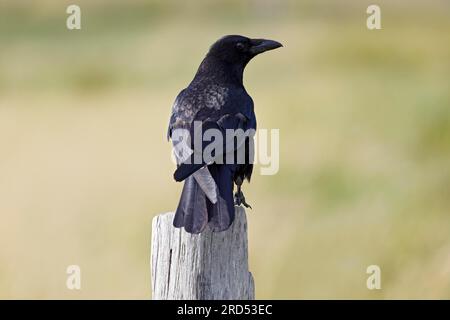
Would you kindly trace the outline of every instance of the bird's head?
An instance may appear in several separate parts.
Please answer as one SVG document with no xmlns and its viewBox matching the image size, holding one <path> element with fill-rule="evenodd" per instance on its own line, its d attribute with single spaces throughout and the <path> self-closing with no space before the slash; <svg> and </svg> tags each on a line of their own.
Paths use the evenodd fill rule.
<svg viewBox="0 0 450 320">
<path fill-rule="evenodd" d="M 261 53 L 281 47 L 282 47 L 282 44 L 276 41 L 263 39 L 253 39 L 237 35 L 229 35 L 221 38 L 212 45 L 207 56 L 211 56 L 228 63 L 246 65 L 252 58 Z"/>
</svg>

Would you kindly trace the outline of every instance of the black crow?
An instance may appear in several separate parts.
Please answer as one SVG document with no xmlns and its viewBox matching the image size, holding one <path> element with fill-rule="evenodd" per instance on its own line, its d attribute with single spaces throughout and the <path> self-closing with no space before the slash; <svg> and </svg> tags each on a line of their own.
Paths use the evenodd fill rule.
<svg viewBox="0 0 450 320">
<path fill-rule="evenodd" d="M 174 103 L 169 123 L 168 136 L 173 142 L 178 166 L 173 178 L 177 181 L 185 181 L 182 193 L 173 223 L 175 227 L 184 227 L 188 233 L 199 233 L 208 225 L 214 231 L 227 230 L 234 220 L 234 204 L 249 207 L 240 188 L 245 178 L 250 182 L 253 166 L 253 155 L 250 151 L 254 137 L 250 135 L 239 143 L 233 138 L 232 148 L 219 153 L 214 155 L 215 160 L 222 159 L 222 161 L 207 161 L 203 159 L 199 162 L 194 160 L 194 154 L 204 151 L 210 142 L 202 142 L 198 151 L 193 146 L 194 123 L 204 131 L 209 128 L 217 129 L 225 135 L 226 129 L 241 129 L 245 132 L 256 129 L 256 120 L 252 99 L 245 90 L 243 83 L 243 71 L 248 62 L 257 54 L 283 46 L 277 41 L 261 39 L 252 39 L 237 35 L 229 35 L 220 39 L 212 45 L 189 86 L 179 93 Z M 236 153 L 239 148 L 245 148 L 245 161 L 236 162 L 236 157 L 232 163 L 223 160 L 225 153 Z M 184 157 L 187 146 L 193 151 L 188 158 Z M 238 186 L 233 200 L 234 184 Z M 183 133 L 175 137 L 175 131 Z"/>
</svg>

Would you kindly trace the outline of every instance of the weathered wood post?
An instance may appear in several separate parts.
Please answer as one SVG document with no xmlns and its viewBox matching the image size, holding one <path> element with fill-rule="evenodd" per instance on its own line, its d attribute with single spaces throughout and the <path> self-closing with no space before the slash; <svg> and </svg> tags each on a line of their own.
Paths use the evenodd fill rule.
<svg viewBox="0 0 450 320">
<path fill-rule="evenodd" d="M 157 300 L 168 299 L 174 300 L 183 299 L 189 300 L 254 299 L 254 280 L 248 269 L 248 251 L 246 214 L 244 209 L 236 206 L 236 216 L 232 226 L 228 230 L 221 232 L 211 232 L 208 227 L 201 234 L 190 234 L 179 228 L 174 228 L 172 224 L 174 215 L 172 212 L 156 216 L 152 222 L 151 266 L 152 290 L 152 297 Z"/>
</svg>

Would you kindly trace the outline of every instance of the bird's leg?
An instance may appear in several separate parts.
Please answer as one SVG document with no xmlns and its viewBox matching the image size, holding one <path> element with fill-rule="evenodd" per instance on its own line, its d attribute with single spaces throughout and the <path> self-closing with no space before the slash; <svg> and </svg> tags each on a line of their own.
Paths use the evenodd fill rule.
<svg viewBox="0 0 450 320">
<path fill-rule="evenodd" d="M 243 181 L 241 178 L 237 178 L 235 182 L 237 186 L 237 191 L 234 196 L 235 202 L 236 205 L 240 206 L 241 204 L 245 206 L 244 207 L 252 209 L 252 208 L 246 201 L 243 193 L 241 190 L 241 188 Z"/>
</svg>

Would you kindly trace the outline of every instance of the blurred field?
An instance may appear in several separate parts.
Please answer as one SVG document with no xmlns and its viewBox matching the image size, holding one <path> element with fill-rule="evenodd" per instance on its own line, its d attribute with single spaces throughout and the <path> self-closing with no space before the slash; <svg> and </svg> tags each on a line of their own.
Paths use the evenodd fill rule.
<svg viewBox="0 0 450 320">
<path fill-rule="evenodd" d="M 281 139 L 280 172 L 273 177 L 255 174 L 251 185 L 243 188 L 254 210 L 248 212 L 251 270 L 254 274 L 258 298 L 292 299 L 319 298 L 450 298 L 450 5 L 443 1 L 381 1 L 383 30 L 369 32 L 365 25 L 367 1 L 225 1 L 190 1 L 186 4 L 173 1 L 75 1 L 82 8 L 82 31 L 68 31 L 65 27 L 67 1 L 7 1 L 0 6 L 0 298 L 150 298 L 149 250 L 151 218 L 176 207 L 182 184 L 173 183 L 170 146 L 164 138 L 172 101 L 181 88 L 187 85 L 210 44 L 224 34 L 239 34 L 280 40 L 286 47 L 256 58 L 246 69 L 245 86 L 254 99 L 260 128 L 279 128 Z M 77 263 L 82 269 L 82 291 L 66 290 L 66 266 Z M 382 290 L 366 290 L 366 266 L 377 263 L 382 269 Z"/>
</svg>

